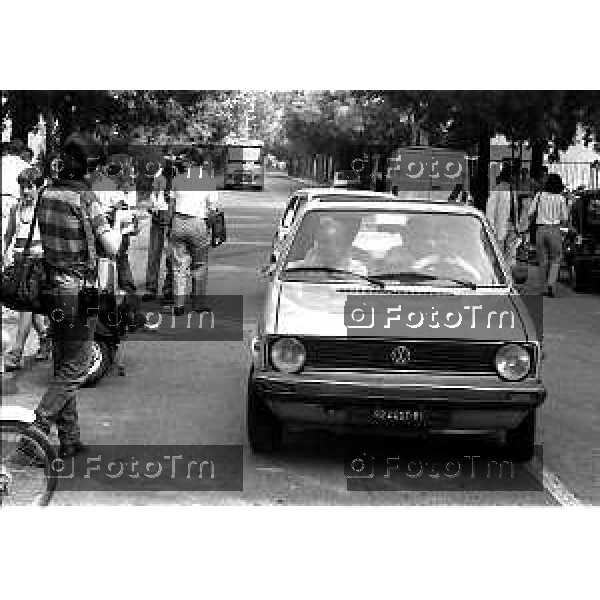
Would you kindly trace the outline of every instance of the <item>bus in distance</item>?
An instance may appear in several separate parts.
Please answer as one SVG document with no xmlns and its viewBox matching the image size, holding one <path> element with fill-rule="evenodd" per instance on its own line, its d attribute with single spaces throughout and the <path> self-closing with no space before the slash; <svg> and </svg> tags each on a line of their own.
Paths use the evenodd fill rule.
<svg viewBox="0 0 600 600">
<path fill-rule="evenodd" d="M 264 189 L 265 169 L 264 142 L 260 140 L 231 140 L 226 144 L 225 151 L 225 161 L 224 178 L 225 189 L 231 189 L 235 187 L 244 188 L 248 187 L 260 190 Z"/>
</svg>

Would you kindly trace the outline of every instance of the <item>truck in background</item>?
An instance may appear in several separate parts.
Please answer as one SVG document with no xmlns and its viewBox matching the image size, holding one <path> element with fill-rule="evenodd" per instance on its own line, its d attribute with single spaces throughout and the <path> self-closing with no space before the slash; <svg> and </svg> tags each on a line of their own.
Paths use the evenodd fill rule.
<svg viewBox="0 0 600 600">
<path fill-rule="evenodd" d="M 387 166 L 386 191 L 398 196 L 402 200 L 420 200 L 434 202 L 461 201 L 461 197 L 468 197 L 470 190 L 470 164 L 465 151 L 445 148 L 424 146 L 413 146 L 398 148 L 390 158 Z"/>
<path fill-rule="evenodd" d="M 224 189 L 231 189 L 235 187 L 246 188 L 248 187 L 260 190 L 264 189 L 265 171 L 265 165 L 264 142 L 260 140 L 229 140 L 225 146 Z"/>
</svg>

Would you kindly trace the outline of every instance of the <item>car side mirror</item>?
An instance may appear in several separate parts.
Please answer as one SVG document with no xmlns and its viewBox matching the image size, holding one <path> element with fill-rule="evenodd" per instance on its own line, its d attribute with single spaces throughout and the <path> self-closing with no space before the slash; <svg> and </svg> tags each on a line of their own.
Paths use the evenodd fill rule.
<svg viewBox="0 0 600 600">
<path fill-rule="evenodd" d="M 512 275 L 514 282 L 518 285 L 522 285 L 526 283 L 528 278 L 528 272 L 526 266 L 525 268 L 516 266 L 512 268 Z"/>
</svg>

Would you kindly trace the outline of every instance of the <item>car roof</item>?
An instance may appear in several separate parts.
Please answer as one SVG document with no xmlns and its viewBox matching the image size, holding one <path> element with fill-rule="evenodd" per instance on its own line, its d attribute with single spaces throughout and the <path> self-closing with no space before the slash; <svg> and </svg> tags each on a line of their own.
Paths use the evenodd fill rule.
<svg viewBox="0 0 600 600">
<path fill-rule="evenodd" d="M 459 203 L 441 202 L 433 202 L 417 201 L 413 202 L 401 200 L 397 200 L 394 196 L 390 195 L 391 200 L 386 198 L 382 193 L 377 196 L 382 196 L 381 200 L 367 200 L 364 202 L 348 201 L 350 202 L 338 201 L 329 202 L 325 200 L 318 201 L 316 200 L 307 202 L 304 208 L 305 213 L 311 210 L 354 210 L 358 211 L 371 210 L 404 210 L 412 212 L 435 213 L 446 213 L 482 216 L 481 211 L 475 207 Z"/>
<path fill-rule="evenodd" d="M 365 202 L 375 202 L 379 199 L 381 201 L 401 203 L 438 204 L 465 205 L 461 203 L 453 203 L 448 201 L 448 197 L 450 192 L 442 190 L 432 190 L 428 193 L 429 199 L 424 199 L 419 196 L 419 191 L 415 192 L 413 198 L 410 197 L 411 193 L 407 192 L 403 193 L 400 197 L 389 192 L 378 192 L 367 190 L 353 190 L 345 188 L 327 187 L 312 187 L 308 188 L 302 188 L 295 190 L 294 195 L 306 195 L 310 201 L 317 196 L 349 196 L 359 198 L 364 198 Z M 338 200 L 333 199 L 331 200 L 320 200 L 320 202 L 341 202 Z"/>
<path fill-rule="evenodd" d="M 310 199 L 315 196 L 325 195 L 340 196 L 349 196 L 364 197 L 365 201 L 372 198 L 381 198 L 381 200 L 392 199 L 396 199 L 396 197 L 389 193 L 384 193 L 365 190 L 349 190 L 344 188 L 324 187 L 314 187 L 310 188 L 303 188 L 299 189 L 294 192 L 295 195 L 300 194 L 307 195 Z"/>
</svg>

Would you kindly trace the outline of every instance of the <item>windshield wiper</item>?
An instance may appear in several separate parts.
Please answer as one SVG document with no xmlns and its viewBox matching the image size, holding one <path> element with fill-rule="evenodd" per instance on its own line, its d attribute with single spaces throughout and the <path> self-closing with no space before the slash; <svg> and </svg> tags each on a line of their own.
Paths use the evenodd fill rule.
<svg viewBox="0 0 600 600">
<path fill-rule="evenodd" d="M 437 280 L 435 281 L 445 280 L 450 281 L 456 284 L 473 290 L 477 289 L 478 285 L 470 281 L 434 275 L 428 273 L 424 273 L 412 271 L 407 271 L 403 272 L 384 273 L 371 276 L 373 278 L 383 280 L 392 280 L 398 278 L 406 278 L 419 280 L 432 281 Z"/>
<path fill-rule="evenodd" d="M 305 267 L 293 267 L 284 269 L 284 273 L 304 271 L 321 271 L 329 273 L 336 273 L 350 275 L 369 282 L 374 285 L 380 288 L 385 288 L 385 283 L 378 278 L 367 276 L 362 274 L 347 270 L 330 267 L 307 266 Z"/>
</svg>

